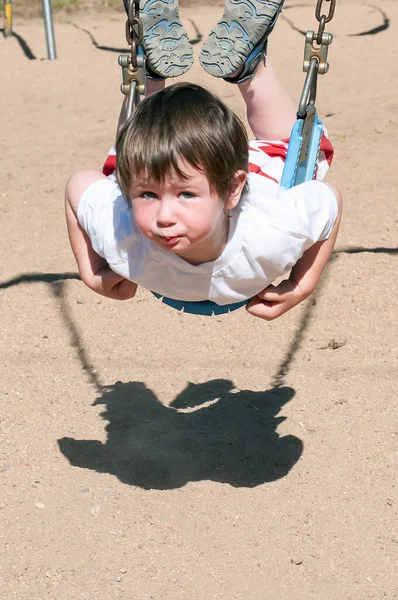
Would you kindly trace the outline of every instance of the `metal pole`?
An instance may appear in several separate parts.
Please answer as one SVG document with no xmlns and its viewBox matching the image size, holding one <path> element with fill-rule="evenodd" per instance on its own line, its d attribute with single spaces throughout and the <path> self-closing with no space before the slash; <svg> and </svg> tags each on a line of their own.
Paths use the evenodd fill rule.
<svg viewBox="0 0 398 600">
<path fill-rule="evenodd" d="M 51 0 L 42 0 L 42 8 L 44 20 L 46 34 L 46 38 L 48 58 L 51 60 L 57 59 L 56 53 L 55 44 L 53 23 L 52 14 L 52 9 Z"/>
<path fill-rule="evenodd" d="M 4 5 L 4 26 L 3 33 L 4 37 L 9 37 L 13 35 L 12 28 L 12 0 L 5 0 Z"/>
</svg>

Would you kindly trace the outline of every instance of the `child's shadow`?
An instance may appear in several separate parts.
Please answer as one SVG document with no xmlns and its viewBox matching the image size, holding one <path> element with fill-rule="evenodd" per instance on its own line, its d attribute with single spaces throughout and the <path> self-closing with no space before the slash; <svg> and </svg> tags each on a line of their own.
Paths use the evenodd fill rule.
<svg viewBox="0 0 398 600">
<path fill-rule="evenodd" d="M 73 466 L 113 474 L 125 483 L 148 489 L 176 489 L 191 481 L 210 480 L 226 483 L 238 487 L 253 487 L 285 476 L 301 456 L 303 445 L 301 440 L 293 436 L 279 437 L 275 429 L 285 418 L 275 416 L 294 395 L 293 388 L 283 387 L 264 392 L 236 391 L 231 381 L 221 379 L 199 384 L 191 384 L 167 407 L 161 404 L 150 389 L 140 382 L 118 383 L 106 389 L 94 404 L 106 404 L 108 409 L 101 415 L 110 422 L 106 428 L 108 435 L 107 443 L 94 440 L 76 440 L 72 438 L 59 439 L 60 449 Z"/>
</svg>

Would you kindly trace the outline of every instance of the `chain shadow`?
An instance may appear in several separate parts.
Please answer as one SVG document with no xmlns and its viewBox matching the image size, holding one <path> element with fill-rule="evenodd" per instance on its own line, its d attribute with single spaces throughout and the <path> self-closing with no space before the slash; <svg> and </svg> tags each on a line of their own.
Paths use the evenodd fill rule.
<svg viewBox="0 0 398 600">
<path fill-rule="evenodd" d="M 14 31 L 13 30 L 9 38 L 13 37 L 17 40 L 22 50 L 26 57 L 30 60 L 36 60 L 36 56 L 33 53 L 26 41 L 18 34 Z M 4 28 L 0 28 L 0 34 L 4 34 Z"/>
<path fill-rule="evenodd" d="M 377 254 L 398 255 L 398 247 L 372 247 L 374 248 L 361 247 L 351 247 L 339 249 L 333 252 L 333 259 L 338 255 L 343 254 L 357 254 L 368 253 Z"/>
<path fill-rule="evenodd" d="M 63 273 L 25 273 L 6 281 L 0 283 L 0 289 L 6 289 L 23 284 L 40 283 L 45 283 L 51 285 L 60 282 L 71 280 L 75 280 L 79 281 L 81 279 L 79 273 L 69 272 L 65 272 Z"/>
<path fill-rule="evenodd" d="M 107 406 L 101 416 L 109 422 L 106 428 L 108 436 L 106 443 L 95 440 L 78 440 L 66 437 L 58 440 L 60 450 L 73 466 L 111 474 L 124 483 L 147 489 L 169 490 L 179 488 L 190 482 L 208 480 L 229 484 L 235 487 L 253 487 L 284 477 L 299 459 L 303 449 L 303 441 L 292 435 L 280 437 L 276 431 L 277 426 L 286 418 L 275 416 L 294 395 L 293 388 L 282 387 L 263 392 L 236 390 L 230 380 L 218 379 L 200 384 L 189 383 L 183 392 L 167 407 L 161 404 L 152 391 L 141 382 L 117 383 L 106 388 L 93 404 Z"/>
<path fill-rule="evenodd" d="M 388 16 L 380 7 L 366 4 L 365 6 L 368 6 L 372 8 L 380 14 L 383 20 L 381 24 L 376 26 L 369 30 L 364 31 L 359 33 L 348 34 L 347 37 L 361 37 L 371 35 L 375 35 L 389 29 L 390 25 L 390 20 Z M 292 29 L 297 32 L 306 37 L 306 31 L 302 30 L 295 25 L 292 19 L 288 18 L 285 14 L 281 14 L 281 18 L 287 22 Z M 308 4 L 299 4 L 292 6 L 287 6 L 284 8 L 284 12 L 290 9 L 296 9 L 302 7 L 308 7 Z M 337 38 L 339 34 L 334 34 L 334 37 Z"/>
<path fill-rule="evenodd" d="M 119 53 L 129 53 L 132 49 L 125 47 L 115 47 L 103 45 L 98 43 L 91 31 L 87 29 L 82 27 L 75 23 L 71 23 L 72 26 L 88 35 L 92 43 L 96 49 L 109 52 Z M 203 36 L 200 31 L 195 22 L 191 19 L 189 19 L 193 28 L 195 32 L 195 37 L 189 40 L 191 45 L 195 45 L 201 42 L 203 38 Z"/>
</svg>

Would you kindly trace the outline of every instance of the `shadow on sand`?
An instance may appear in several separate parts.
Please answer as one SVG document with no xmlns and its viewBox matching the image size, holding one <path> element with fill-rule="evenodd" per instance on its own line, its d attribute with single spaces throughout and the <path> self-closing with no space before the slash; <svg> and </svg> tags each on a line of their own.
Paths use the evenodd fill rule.
<svg viewBox="0 0 398 600">
<path fill-rule="evenodd" d="M 18 42 L 21 49 L 25 55 L 28 60 L 36 60 L 36 56 L 33 53 L 31 49 L 25 40 L 25 39 L 14 31 L 11 34 L 10 39 L 15 38 Z M 0 34 L 4 34 L 4 28 L 0 28 Z"/>
<path fill-rule="evenodd" d="M 108 437 L 106 443 L 95 440 L 77 440 L 65 437 L 58 441 L 60 449 L 73 466 L 113 474 L 125 483 L 148 489 L 172 489 L 180 487 L 191 481 L 210 480 L 226 483 L 238 487 L 252 487 L 284 477 L 298 461 L 303 450 L 303 443 L 299 438 L 292 436 L 279 437 L 277 427 L 285 418 L 276 416 L 283 406 L 294 397 L 295 391 L 284 384 L 313 317 L 316 300 L 322 287 L 322 282 L 303 312 L 298 326 L 267 391 L 236 390 L 231 381 L 221 379 L 199 384 L 191 384 L 167 407 L 161 404 L 152 391 L 141 382 L 117 383 L 111 386 L 104 386 L 88 355 L 64 294 L 66 281 L 80 279 L 77 273 L 26 273 L 0 283 L 0 290 L 24 284 L 43 282 L 48 284 L 58 304 L 58 308 L 81 366 L 98 395 L 95 405 L 106 405 L 102 417 L 109 422 L 106 428 Z M 349 247 L 335 251 L 331 265 L 342 254 L 374 253 L 394 256 L 398 254 L 398 247 Z"/>
<path fill-rule="evenodd" d="M 112 474 L 125 483 L 147 489 L 173 489 L 181 487 L 191 481 L 210 480 L 229 484 L 236 487 L 252 487 L 284 477 L 299 459 L 303 448 L 301 440 L 293 436 L 280 437 L 275 430 L 285 418 L 275 416 L 294 395 L 294 389 L 287 387 L 277 387 L 273 390 L 262 392 L 235 389 L 231 381 L 220 379 L 200 384 L 191 384 L 167 407 L 162 405 L 150 389 L 140 382 L 120 383 L 105 388 L 94 404 L 107 406 L 101 416 L 109 422 L 106 428 L 108 436 L 106 443 L 94 440 L 59 439 L 59 448 L 73 466 Z"/>
</svg>

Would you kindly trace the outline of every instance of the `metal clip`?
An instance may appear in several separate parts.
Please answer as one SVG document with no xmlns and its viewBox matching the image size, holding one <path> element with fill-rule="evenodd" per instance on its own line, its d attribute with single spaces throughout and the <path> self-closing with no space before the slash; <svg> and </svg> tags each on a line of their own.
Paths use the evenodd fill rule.
<svg viewBox="0 0 398 600">
<path fill-rule="evenodd" d="M 298 162 L 301 163 L 307 161 L 308 157 L 312 131 L 314 125 L 316 113 L 315 105 L 309 105 L 306 110 L 306 115 L 304 119 L 302 132 L 302 136 L 303 140 L 300 153 Z"/>
<path fill-rule="evenodd" d="M 127 113 L 127 119 L 131 114 L 134 107 L 137 106 L 140 100 L 140 96 L 145 95 L 147 83 L 146 62 L 145 56 L 139 55 L 136 57 L 137 67 L 133 69 L 131 55 L 127 55 L 123 54 L 118 57 L 118 62 L 122 69 L 122 74 L 123 82 L 120 89 L 123 94 L 129 97 L 126 113 Z"/>
<path fill-rule="evenodd" d="M 317 45 L 317 36 L 314 31 L 307 31 L 306 36 L 306 40 L 304 54 L 303 72 L 308 72 L 310 67 L 311 60 L 316 56 L 318 63 L 318 74 L 324 74 L 328 72 L 329 68 L 329 64 L 327 61 L 329 47 L 333 39 L 333 35 L 325 32 L 322 35 L 321 45 Z"/>
<path fill-rule="evenodd" d="M 307 115 L 309 107 L 315 106 L 317 87 L 318 65 L 318 59 L 315 55 L 311 60 L 302 92 L 299 104 L 298 113 L 298 118 L 305 118 Z"/>
</svg>

